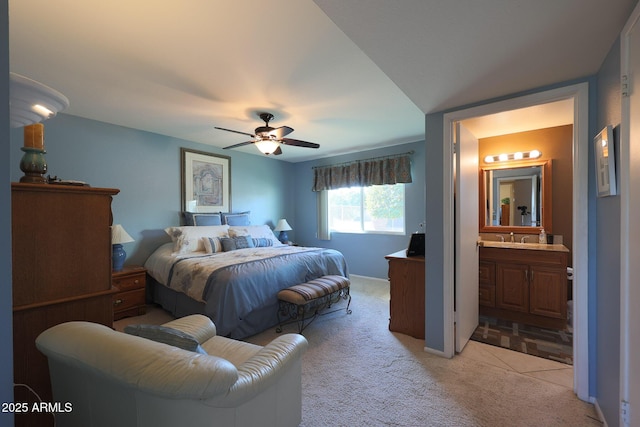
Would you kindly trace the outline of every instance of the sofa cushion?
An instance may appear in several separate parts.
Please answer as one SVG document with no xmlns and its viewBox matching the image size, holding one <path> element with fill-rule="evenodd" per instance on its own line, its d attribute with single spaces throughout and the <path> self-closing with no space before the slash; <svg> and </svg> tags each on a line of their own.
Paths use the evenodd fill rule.
<svg viewBox="0 0 640 427">
<path fill-rule="evenodd" d="M 237 368 L 238 368 L 249 359 L 259 352 L 264 347 L 242 341 L 230 339 L 225 337 L 216 336 L 209 339 L 201 345 L 210 356 L 215 356 L 227 360 Z"/>
<path fill-rule="evenodd" d="M 186 350 L 202 354 L 207 354 L 207 352 L 201 347 L 199 342 L 192 336 L 182 331 L 161 325 L 150 325 L 138 324 L 136 325 L 129 325 L 124 328 L 124 332 L 128 334 L 137 336 L 176 347 Z"/>
</svg>

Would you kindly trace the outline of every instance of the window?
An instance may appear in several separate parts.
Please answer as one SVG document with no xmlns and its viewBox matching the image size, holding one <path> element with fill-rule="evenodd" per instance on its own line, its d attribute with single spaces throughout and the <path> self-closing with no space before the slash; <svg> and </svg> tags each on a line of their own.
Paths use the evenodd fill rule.
<svg viewBox="0 0 640 427">
<path fill-rule="evenodd" d="M 378 185 L 363 187 L 353 187 L 328 190 L 328 211 L 329 229 L 332 231 L 354 233 L 405 233 L 404 215 L 404 201 L 405 195 L 404 184 L 394 184 L 392 185 Z"/>
</svg>

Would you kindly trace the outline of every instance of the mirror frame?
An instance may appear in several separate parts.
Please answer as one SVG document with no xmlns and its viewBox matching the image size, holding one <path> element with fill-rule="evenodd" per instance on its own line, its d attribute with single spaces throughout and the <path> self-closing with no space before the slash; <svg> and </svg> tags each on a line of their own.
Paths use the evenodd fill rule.
<svg viewBox="0 0 640 427">
<path fill-rule="evenodd" d="M 550 233 L 553 231 L 552 226 L 552 160 L 544 160 L 543 161 L 525 162 L 512 162 L 504 164 L 492 166 L 487 166 L 479 169 L 479 233 L 493 233 L 498 234 L 511 232 L 521 234 L 538 234 L 543 227 L 546 233 Z M 534 166 L 542 166 L 542 182 L 541 186 L 542 190 L 541 205 L 541 226 L 534 227 L 518 226 L 490 226 L 486 225 L 485 199 L 486 199 L 485 189 L 484 172 L 491 170 L 499 170 L 526 167 L 531 167 Z"/>
</svg>

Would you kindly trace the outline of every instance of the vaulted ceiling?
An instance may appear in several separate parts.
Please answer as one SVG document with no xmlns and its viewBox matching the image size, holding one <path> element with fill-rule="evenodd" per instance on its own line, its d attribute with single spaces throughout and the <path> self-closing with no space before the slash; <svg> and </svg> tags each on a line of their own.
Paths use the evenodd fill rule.
<svg viewBox="0 0 640 427">
<path fill-rule="evenodd" d="M 181 2 L 69 0 L 10 0 L 10 70 L 41 82 L 65 94 L 70 100 L 69 114 L 206 144 L 220 148 L 247 140 L 246 136 L 215 130 L 216 126 L 252 133 L 262 123 L 257 115 L 260 111 L 273 113 L 272 127 L 286 125 L 296 129 L 289 137 L 319 143 L 320 150 L 285 146 L 279 159 L 294 162 L 424 139 L 424 114 L 596 73 L 637 0 L 584 0 L 544 1 L 518 0 L 402 0 L 313 0 L 185 0 Z M 256 147 L 248 146 L 237 150 L 258 154 Z"/>
</svg>

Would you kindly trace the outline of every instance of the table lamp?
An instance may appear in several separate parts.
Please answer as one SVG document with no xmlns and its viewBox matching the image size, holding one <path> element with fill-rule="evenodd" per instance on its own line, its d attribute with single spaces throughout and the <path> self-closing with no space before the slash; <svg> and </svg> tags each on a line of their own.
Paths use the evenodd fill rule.
<svg viewBox="0 0 640 427">
<path fill-rule="evenodd" d="M 279 238 L 280 242 L 287 244 L 289 240 L 287 232 L 288 231 L 292 230 L 291 226 L 288 223 L 286 219 L 280 219 L 277 224 L 274 230 L 275 231 L 280 231 L 278 238 Z"/>
<path fill-rule="evenodd" d="M 126 253 L 123 247 L 123 243 L 133 242 L 134 240 L 124 229 L 120 224 L 116 224 L 111 227 L 112 245 L 112 267 L 114 272 L 122 271 L 126 257 Z"/>
</svg>

